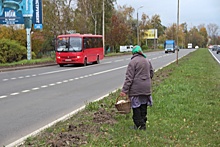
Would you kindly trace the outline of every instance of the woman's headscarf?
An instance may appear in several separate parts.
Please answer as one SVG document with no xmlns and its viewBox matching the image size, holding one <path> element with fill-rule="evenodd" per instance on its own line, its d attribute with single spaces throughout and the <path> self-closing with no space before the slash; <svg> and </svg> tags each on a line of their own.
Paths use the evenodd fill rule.
<svg viewBox="0 0 220 147">
<path fill-rule="evenodd" d="M 143 52 L 140 46 L 137 45 L 133 47 L 135 48 L 132 49 L 132 54 L 134 54 L 138 53 L 144 56 L 145 59 L 146 57 L 146 56 Z"/>
</svg>

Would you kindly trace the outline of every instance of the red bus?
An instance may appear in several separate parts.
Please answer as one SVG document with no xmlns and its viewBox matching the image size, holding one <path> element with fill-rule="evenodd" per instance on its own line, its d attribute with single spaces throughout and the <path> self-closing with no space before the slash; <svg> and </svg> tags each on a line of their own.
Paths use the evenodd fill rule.
<svg viewBox="0 0 220 147">
<path fill-rule="evenodd" d="M 67 34 L 65 35 L 60 35 L 57 37 L 56 48 L 56 61 L 60 66 L 61 67 L 68 64 L 80 64 L 85 66 L 89 63 L 94 63 L 99 64 L 100 62 L 104 57 L 104 51 L 103 46 L 102 35 L 82 34 Z"/>
</svg>

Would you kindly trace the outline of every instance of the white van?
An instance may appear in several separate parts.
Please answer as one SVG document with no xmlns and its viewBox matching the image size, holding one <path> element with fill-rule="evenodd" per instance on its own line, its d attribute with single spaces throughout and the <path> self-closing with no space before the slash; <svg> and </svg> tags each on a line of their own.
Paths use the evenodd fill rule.
<svg viewBox="0 0 220 147">
<path fill-rule="evenodd" d="M 124 46 L 120 46 L 120 52 L 131 52 L 133 48 L 133 45 L 128 45 Z"/>
</svg>

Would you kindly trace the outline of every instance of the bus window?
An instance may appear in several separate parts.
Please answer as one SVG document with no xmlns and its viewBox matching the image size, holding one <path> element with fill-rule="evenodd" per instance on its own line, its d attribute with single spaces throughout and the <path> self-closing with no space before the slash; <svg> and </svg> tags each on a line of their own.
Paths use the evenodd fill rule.
<svg viewBox="0 0 220 147">
<path fill-rule="evenodd" d="M 83 48 L 85 49 L 90 48 L 89 38 L 85 38 L 83 39 L 84 41 L 84 47 Z"/>
<path fill-rule="evenodd" d="M 102 38 L 98 38 L 98 45 L 96 46 L 100 47 L 104 47 L 103 46 Z"/>
<path fill-rule="evenodd" d="M 58 38 L 57 49 L 57 51 L 68 51 L 68 46 L 69 38 Z"/>
<path fill-rule="evenodd" d="M 74 37 L 70 37 L 70 42 L 69 51 L 81 51 L 82 49 L 82 39 L 80 38 Z"/>
</svg>

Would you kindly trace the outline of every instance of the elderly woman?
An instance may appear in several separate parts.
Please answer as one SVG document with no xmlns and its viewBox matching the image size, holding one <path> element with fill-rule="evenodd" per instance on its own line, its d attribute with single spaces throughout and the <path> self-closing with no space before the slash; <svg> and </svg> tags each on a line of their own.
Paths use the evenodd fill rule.
<svg viewBox="0 0 220 147">
<path fill-rule="evenodd" d="M 148 105 L 152 105 L 151 88 L 151 80 L 153 77 L 154 72 L 151 63 L 147 58 L 146 60 L 146 56 L 143 52 L 140 46 L 135 46 L 132 51 L 133 56 L 132 54 L 131 60 L 128 65 L 127 69 L 124 83 L 121 91 L 120 96 L 127 96 L 130 98 L 133 112 L 133 116 L 132 116 L 134 124 L 136 129 L 145 130 L 146 130 L 147 112 L 147 107 Z"/>
</svg>

